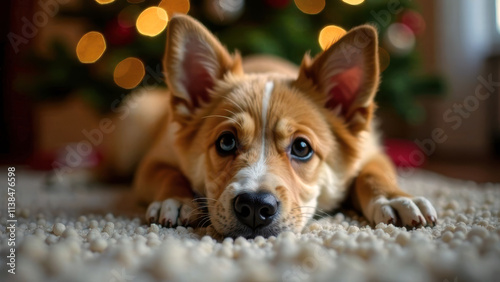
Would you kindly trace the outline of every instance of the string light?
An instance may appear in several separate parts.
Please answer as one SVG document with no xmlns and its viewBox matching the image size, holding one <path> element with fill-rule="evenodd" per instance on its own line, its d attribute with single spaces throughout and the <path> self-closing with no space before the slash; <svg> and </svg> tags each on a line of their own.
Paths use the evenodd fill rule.
<svg viewBox="0 0 500 282">
<path fill-rule="evenodd" d="M 144 65 L 140 59 L 133 57 L 128 57 L 117 64 L 114 70 L 113 78 L 115 83 L 119 86 L 125 89 L 131 89 L 136 87 L 142 80 L 145 74 L 145 69 Z"/>
<path fill-rule="evenodd" d="M 325 26 L 320 32 L 318 40 L 321 47 L 324 50 L 328 49 L 329 47 L 341 38 L 346 34 L 346 31 L 342 28 L 338 26 L 334 25 L 328 25 L 330 26 Z"/>
<path fill-rule="evenodd" d="M 137 18 L 136 25 L 138 32 L 144 35 L 153 37 L 159 34 L 166 28 L 168 21 L 168 17 L 167 13 L 163 8 L 157 7 L 149 7 L 142 12 Z"/>
<path fill-rule="evenodd" d="M 344 2 L 351 5 L 358 5 L 364 2 L 364 0 L 341 0 Z"/>
<path fill-rule="evenodd" d="M 96 2 L 102 5 L 111 3 L 115 1 L 116 0 L 95 0 Z"/>
<path fill-rule="evenodd" d="M 101 33 L 95 31 L 91 31 L 82 36 L 77 45 L 76 49 L 76 53 L 78 58 L 80 62 L 85 63 L 93 63 L 97 61 L 102 55 L 106 49 L 106 43 L 104 37 Z"/>
<path fill-rule="evenodd" d="M 307 14 L 317 14 L 321 12 L 324 9 L 325 5 L 325 0 L 294 0 L 295 3 L 298 9 Z"/>
<path fill-rule="evenodd" d="M 190 1 L 188 0 L 162 0 L 158 6 L 164 9 L 167 13 L 169 18 L 171 18 L 175 13 L 186 14 L 189 12 L 190 8 Z"/>
</svg>

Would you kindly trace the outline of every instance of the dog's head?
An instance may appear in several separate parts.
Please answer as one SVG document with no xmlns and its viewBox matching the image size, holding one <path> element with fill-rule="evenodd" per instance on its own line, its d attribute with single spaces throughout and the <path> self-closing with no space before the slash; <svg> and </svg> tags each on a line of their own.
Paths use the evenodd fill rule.
<svg viewBox="0 0 500 282">
<path fill-rule="evenodd" d="M 377 35 L 374 27 L 364 26 L 353 29 L 331 47 L 313 59 L 306 55 L 296 77 L 288 77 L 277 74 L 244 74 L 240 55 L 230 55 L 214 36 L 198 22 L 187 16 L 176 16 L 169 23 L 166 54 L 164 62 L 171 99 L 172 118 L 181 125 L 176 137 L 176 148 L 179 152 L 181 169 L 191 183 L 193 190 L 206 198 L 209 218 L 213 228 L 223 236 L 266 237 L 288 230 L 299 232 L 313 215 L 316 207 L 324 201 L 339 200 L 339 193 L 345 191 L 346 181 L 351 177 L 359 155 L 362 133 L 369 127 L 374 107 L 373 100 L 378 84 Z"/>
</svg>

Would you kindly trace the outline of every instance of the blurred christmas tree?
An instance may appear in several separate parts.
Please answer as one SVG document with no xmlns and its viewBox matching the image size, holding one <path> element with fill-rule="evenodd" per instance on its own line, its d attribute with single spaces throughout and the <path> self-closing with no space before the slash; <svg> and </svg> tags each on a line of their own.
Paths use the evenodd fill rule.
<svg viewBox="0 0 500 282">
<path fill-rule="evenodd" d="M 358 0 L 332 0 L 327 3 L 323 0 L 203 0 L 164 0 L 159 3 L 146 0 L 96 0 L 82 2 L 77 10 L 62 10 L 58 17 L 73 17 L 86 21 L 89 27 L 89 33 L 83 36 L 77 47 L 76 52 L 54 39 L 53 50 L 54 56 L 49 59 L 34 55 L 29 57 L 30 63 L 34 63 L 40 71 L 35 75 L 20 81 L 22 86 L 29 86 L 28 90 L 36 99 L 56 99 L 77 93 L 93 103 L 103 112 L 108 111 L 120 100 L 134 88 L 147 85 L 161 85 L 161 63 L 165 42 L 165 28 L 171 15 L 176 12 L 188 13 L 203 22 L 230 50 L 237 49 L 243 54 L 271 53 L 300 64 L 304 53 L 310 50 L 313 55 L 321 51 L 319 42 L 329 42 L 343 31 L 368 22 L 378 26 L 381 42 L 380 58 L 383 79 L 377 99 L 380 104 L 391 106 L 408 122 L 419 122 L 425 114 L 416 101 L 418 95 L 442 94 L 443 88 L 440 77 L 421 74 L 418 54 L 415 48 L 416 42 L 425 29 L 425 22 L 412 1 Z"/>
</svg>

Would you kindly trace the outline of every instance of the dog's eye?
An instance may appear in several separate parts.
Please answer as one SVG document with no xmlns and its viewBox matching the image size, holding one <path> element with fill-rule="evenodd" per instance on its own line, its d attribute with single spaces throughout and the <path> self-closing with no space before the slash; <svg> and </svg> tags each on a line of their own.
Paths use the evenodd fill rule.
<svg viewBox="0 0 500 282">
<path fill-rule="evenodd" d="M 312 158 L 313 152 L 313 151 L 310 145 L 305 138 L 298 138 L 296 139 L 295 139 L 291 147 L 291 156 L 296 159 L 302 161 L 307 161 Z"/>
<path fill-rule="evenodd" d="M 222 156 L 226 156 L 232 154 L 236 151 L 237 147 L 237 143 L 236 138 L 231 132 L 225 132 L 218 138 L 215 145 L 216 145 L 217 152 Z"/>
</svg>

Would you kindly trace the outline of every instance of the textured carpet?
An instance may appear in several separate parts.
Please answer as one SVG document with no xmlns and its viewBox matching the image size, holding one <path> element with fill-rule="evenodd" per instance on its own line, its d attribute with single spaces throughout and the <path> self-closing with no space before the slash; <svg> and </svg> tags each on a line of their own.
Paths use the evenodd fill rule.
<svg viewBox="0 0 500 282">
<path fill-rule="evenodd" d="M 55 185 L 41 174 L 22 172 L 17 177 L 17 200 L 16 275 L 8 274 L 5 259 L 8 254 L 6 222 L 6 208 L 0 211 L 1 281 L 154 281 L 161 280 L 184 281 L 458 281 L 500 281 L 500 184 L 478 184 L 454 180 L 421 171 L 400 179 L 403 189 L 429 198 L 435 204 L 439 217 L 438 225 L 433 228 L 421 228 L 413 230 L 380 224 L 374 227 L 368 226 L 365 220 L 351 212 L 337 214 L 314 221 L 300 234 L 284 233 L 275 238 L 246 240 L 242 238 L 217 241 L 208 235 L 210 230 L 185 228 L 167 229 L 155 225 L 147 226 L 142 221 L 142 212 L 133 207 L 132 200 L 124 188 L 100 187 L 82 182 Z M 2 192 L 1 207 L 6 207 L 6 193 Z"/>
</svg>

